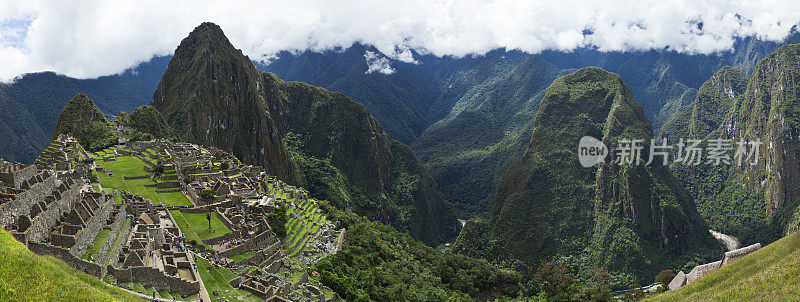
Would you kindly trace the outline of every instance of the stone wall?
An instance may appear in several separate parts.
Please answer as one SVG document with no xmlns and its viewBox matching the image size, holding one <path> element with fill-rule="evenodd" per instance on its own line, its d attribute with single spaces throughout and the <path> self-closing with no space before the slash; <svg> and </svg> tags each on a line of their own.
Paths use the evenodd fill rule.
<svg viewBox="0 0 800 302">
<path fill-rule="evenodd" d="M 729 264 L 734 261 L 760 249 L 762 244 L 757 243 L 752 245 L 725 253 L 722 260 L 706 264 L 696 266 L 688 275 L 681 271 L 678 273 L 668 285 L 670 290 L 674 290 L 692 282 L 720 268 Z"/>
<path fill-rule="evenodd" d="M 15 163 L 8 163 L 0 166 L 0 182 L 6 186 L 16 188 L 21 188 L 23 183 L 28 180 L 32 179 L 36 174 L 36 166 L 34 165 L 25 166 L 21 164 Z"/>
<path fill-rule="evenodd" d="M 117 237 L 118 233 L 126 231 L 121 229 L 127 216 L 127 214 L 124 207 L 120 207 L 119 210 L 111 227 L 111 231 L 109 235 L 108 239 L 99 252 L 97 257 L 96 263 L 102 264 L 101 261 L 105 259 L 106 255 L 114 243 Z"/>
<path fill-rule="evenodd" d="M 270 259 L 269 263 L 271 263 L 282 258 L 281 252 L 277 252 L 281 245 L 281 241 L 277 241 L 268 247 L 259 251 L 254 255 L 249 258 L 243 259 L 236 263 L 239 265 L 246 265 L 244 264 L 256 265 L 260 263 L 269 258 Z"/>
<path fill-rule="evenodd" d="M 47 255 L 52 256 L 64 262 L 71 267 L 100 279 L 104 277 L 107 272 L 106 268 L 91 262 L 83 260 L 74 256 L 66 249 L 42 243 L 33 242 L 29 242 L 28 247 L 31 251 L 39 255 Z"/>
<path fill-rule="evenodd" d="M 52 193 L 53 189 L 56 188 L 57 182 L 56 177 L 52 175 L 48 175 L 42 181 L 35 184 L 25 191 L 17 195 L 15 199 L 0 206 L 0 227 L 6 228 L 9 224 L 13 223 L 14 218 L 23 215 L 29 215 L 33 204 L 42 200 L 48 195 Z"/>
<path fill-rule="evenodd" d="M 156 185 L 157 188 L 162 188 L 160 189 L 167 188 L 178 188 L 180 187 L 180 183 L 178 182 L 161 182 Z"/>
<path fill-rule="evenodd" d="M 50 237 L 50 229 L 57 224 L 62 215 L 70 210 L 73 204 L 79 200 L 80 190 L 82 183 L 78 182 L 73 182 L 64 193 L 62 193 L 60 198 L 48 205 L 46 210 L 38 215 L 34 218 L 30 227 L 26 233 L 26 240 L 43 242 Z"/>
<path fill-rule="evenodd" d="M 101 202 L 103 202 L 102 206 L 94 214 L 86 224 L 86 225 L 75 237 L 75 243 L 70 251 L 75 257 L 82 257 L 89 245 L 91 245 L 99 232 L 105 225 L 114 207 L 113 201 L 102 198 Z"/>
<path fill-rule="evenodd" d="M 237 246 L 219 253 L 224 257 L 228 257 L 246 252 L 252 250 L 258 250 L 268 246 L 274 243 L 277 239 L 273 232 L 269 231 L 266 231 L 253 237 L 241 244 Z"/>
<path fill-rule="evenodd" d="M 761 248 L 761 243 L 757 243 L 746 247 L 731 251 L 725 253 L 722 260 L 721 266 L 724 266 L 749 254 Z"/>
<path fill-rule="evenodd" d="M 714 262 L 697 266 L 687 275 L 687 284 L 688 284 L 700 278 L 701 277 L 706 275 L 721 267 L 722 261 L 716 261 Z"/>
<path fill-rule="evenodd" d="M 111 250 L 113 254 L 110 255 L 106 258 L 113 260 L 109 262 L 109 265 L 116 266 L 119 261 L 119 257 L 122 250 L 122 246 L 126 243 L 128 238 L 134 227 L 132 222 L 126 229 L 122 230 L 123 234 L 122 239 L 117 242 L 115 246 L 113 246 Z"/>
<path fill-rule="evenodd" d="M 179 277 L 169 276 L 157 269 L 143 266 L 121 269 L 117 269 L 111 266 L 107 266 L 108 273 L 115 277 L 120 282 L 138 282 L 147 287 L 152 287 L 159 291 L 164 290 L 177 293 L 185 297 L 198 293 L 200 290 L 200 285 L 198 281 L 189 281 Z"/>
</svg>

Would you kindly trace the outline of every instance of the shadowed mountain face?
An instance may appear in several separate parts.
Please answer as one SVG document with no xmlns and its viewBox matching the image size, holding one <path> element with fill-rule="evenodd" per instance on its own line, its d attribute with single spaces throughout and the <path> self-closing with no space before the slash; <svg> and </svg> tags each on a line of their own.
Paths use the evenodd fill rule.
<svg viewBox="0 0 800 302">
<path fill-rule="evenodd" d="M 475 250 L 468 245 L 485 244 L 490 247 L 488 258 L 517 259 L 522 262 L 521 270 L 530 272 L 542 262 L 572 256 L 582 259 L 572 265 L 587 269 L 602 267 L 613 273 L 633 280 L 650 276 L 676 259 L 693 254 L 713 253 L 719 246 L 708 233 L 706 224 L 697 213 L 692 199 L 679 185 L 667 167 L 659 165 L 623 165 L 603 163 L 586 169 L 578 163 L 577 146 L 582 137 L 591 136 L 600 139 L 609 147 L 618 146 L 621 139 L 643 139 L 647 150 L 653 131 L 643 111 L 619 76 L 597 68 L 584 68 L 554 81 L 543 98 L 533 124 L 533 133 L 523 157 L 507 170 L 499 184 L 490 222 L 486 229 L 496 241 L 482 242 L 460 236 L 455 250 Z M 645 162 L 648 155 L 646 151 L 642 155 Z"/>
<path fill-rule="evenodd" d="M 743 164 L 739 165 L 737 156 L 731 156 L 732 165 L 715 166 L 673 166 L 676 176 L 696 198 L 699 211 L 713 229 L 735 236 L 745 244 L 766 243 L 780 238 L 783 234 L 797 230 L 800 223 L 800 214 L 797 210 L 800 198 L 797 188 L 800 184 L 798 128 L 798 114 L 800 106 L 798 102 L 797 79 L 800 72 L 800 46 L 795 44 L 782 46 L 759 62 L 748 81 L 743 72 L 731 67 L 724 67 L 702 85 L 695 100 L 681 108 L 662 130 L 661 136 L 675 142 L 679 137 L 702 139 L 706 142 L 717 138 L 732 139 L 732 155 L 739 151 L 740 140 L 748 144 L 741 156 Z M 748 142 L 761 142 L 758 146 L 759 157 L 756 164 L 751 165 L 747 154 L 754 154 L 755 147 Z"/>
<path fill-rule="evenodd" d="M 457 225 L 451 204 L 444 201 L 435 184 L 409 147 L 388 137 L 379 124 L 365 107 L 340 94 L 299 82 L 285 82 L 272 74 L 259 72 L 249 59 L 231 45 L 218 26 L 204 22 L 181 42 L 153 97 L 152 105 L 165 119 L 169 129 L 154 128 L 163 133 L 173 133 L 181 140 L 220 148 L 234 154 L 244 162 L 266 167 L 269 172 L 289 182 L 306 186 L 316 197 L 329 200 L 338 208 L 347 209 L 394 226 L 429 244 L 436 244 L 455 236 Z M 131 123 L 138 115 L 141 120 L 159 120 L 159 116 L 143 107 L 130 114 Z M 156 130 L 136 128 L 141 131 L 151 133 Z"/>
</svg>

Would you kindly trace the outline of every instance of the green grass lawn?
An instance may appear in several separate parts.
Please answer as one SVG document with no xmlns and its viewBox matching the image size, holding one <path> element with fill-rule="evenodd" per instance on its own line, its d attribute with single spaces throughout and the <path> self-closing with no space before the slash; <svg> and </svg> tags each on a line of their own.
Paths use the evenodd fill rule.
<svg viewBox="0 0 800 302">
<path fill-rule="evenodd" d="M 39 256 L 34 254 L 5 231 L 0 228 L 0 300 L 5 301 L 141 301 L 143 300 L 118 288 L 110 286 L 95 278 L 70 267 L 58 259 L 48 256 Z"/>
<path fill-rule="evenodd" d="M 211 227 L 210 229 L 205 213 L 183 213 L 178 210 L 172 210 L 170 212 L 186 238 L 187 242 L 194 240 L 199 243 L 202 243 L 202 240 L 207 239 L 215 238 L 231 232 L 229 228 L 225 226 L 219 218 L 216 213 L 212 213 Z"/>
<path fill-rule="evenodd" d="M 229 259 L 233 260 L 238 262 L 239 261 L 249 258 L 255 255 L 257 253 L 254 251 L 246 251 L 246 252 L 236 255 L 229 257 Z"/>
<path fill-rule="evenodd" d="M 796 232 L 766 246 L 759 250 L 713 272 L 682 288 L 653 297 L 647 301 L 779 301 L 800 300 L 800 232 Z"/>
<path fill-rule="evenodd" d="M 156 184 L 148 178 L 131 180 L 124 180 L 125 176 L 130 177 L 147 175 L 148 174 L 144 169 L 145 164 L 138 157 L 119 157 L 114 161 L 105 162 L 101 160 L 96 161 L 97 166 L 107 170 L 113 171 L 113 177 L 101 172 L 95 172 L 107 193 L 112 192 L 115 187 L 122 190 L 138 195 L 150 200 L 155 204 L 163 204 L 175 206 L 188 205 L 193 205 L 182 192 L 162 193 L 156 193 L 157 187 L 145 187 L 144 185 Z"/>
<path fill-rule="evenodd" d="M 263 299 L 259 298 L 244 290 L 240 292 L 229 284 L 228 281 L 236 277 L 236 275 L 228 269 L 212 267 L 205 259 L 198 257 L 194 257 L 197 268 L 204 285 L 211 299 L 216 299 L 222 297 L 228 297 L 234 301 L 238 301 L 237 296 L 244 296 L 246 300 L 244 301 L 263 301 Z M 214 296 L 213 293 L 214 289 L 219 291 L 219 296 Z M 224 293 L 227 289 L 228 293 Z"/>
<path fill-rule="evenodd" d="M 89 247 L 83 257 L 83 259 L 88 260 L 92 257 L 95 259 L 98 257 L 100 251 L 107 241 L 111 231 L 106 229 L 101 229 L 95 239 Z"/>
</svg>

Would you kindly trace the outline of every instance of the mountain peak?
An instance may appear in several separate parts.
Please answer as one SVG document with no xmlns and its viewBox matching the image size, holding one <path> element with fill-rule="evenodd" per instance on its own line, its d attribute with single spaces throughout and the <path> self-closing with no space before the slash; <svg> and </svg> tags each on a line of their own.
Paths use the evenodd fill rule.
<svg viewBox="0 0 800 302">
<path fill-rule="evenodd" d="M 221 27 L 214 23 L 210 22 L 203 22 L 192 30 L 185 40 L 188 39 L 201 40 L 199 41 L 208 40 L 223 40 L 230 44 Z"/>
<path fill-rule="evenodd" d="M 210 22 L 204 22 L 199 25 L 185 38 L 181 41 L 180 45 L 176 48 L 174 56 L 178 58 L 181 64 L 187 64 L 195 58 L 200 58 L 209 56 L 226 59 L 233 59 L 242 61 L 246 58 L 241 51 L 235 48 L 227 38 L 220 26 Z M 245 61 L 249 62 L 249 58 Z"/>
</svg>

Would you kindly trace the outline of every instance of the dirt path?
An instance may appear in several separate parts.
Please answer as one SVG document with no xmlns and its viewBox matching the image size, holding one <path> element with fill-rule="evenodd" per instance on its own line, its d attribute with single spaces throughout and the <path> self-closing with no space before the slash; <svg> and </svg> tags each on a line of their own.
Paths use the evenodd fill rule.
<svg viewBox="0 0 800 302">
<path fill-rule="evenodd" d="M 709 229 L 709 232 L 718 240 L 724 243 L 727 249 L 730 251 L 734 250 L 739 248 L 741 244 L 739 240 L 736 238 L 732 236 L 725 234 L 712 230 Z"/>
</svg>

